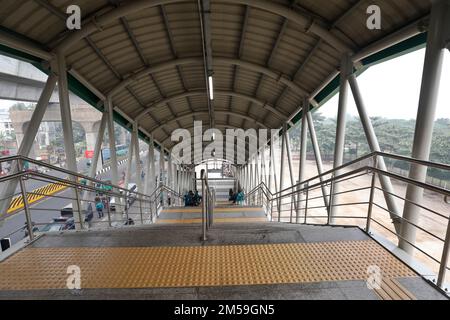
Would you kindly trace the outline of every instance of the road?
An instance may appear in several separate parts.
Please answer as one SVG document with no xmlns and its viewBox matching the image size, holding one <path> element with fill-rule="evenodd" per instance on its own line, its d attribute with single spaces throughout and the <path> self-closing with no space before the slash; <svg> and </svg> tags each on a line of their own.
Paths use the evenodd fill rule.
<svg viewBox="0 0 450 320">
<path fill-rule="evenodd" d="M 40 228 L 51 221 L 55 217 L 59 217 L 61 209 L 70 204 L 73 201 L 69 199 L 64 199 L 64 197 L 68 198 L 72 197 L 72 191 L 67 189 L 55 195 L 57 197 L 48 197 L 32 205 L 30 210 L 32 220 Z M 13 245 L 25 237 L 25 233 L 22 229 L 26 220 L 24 210 L 12 215 L 0 223 L 0 238 L 10 238 Z M 39 181 L 30 181 L 27 184 L 27 191 L 31 191 L 46 184 Z M 104 181 L 111 180 L 111 172 L 107 171 L 99 176 L 98 179 Z M 136 176 L 136 167 L 133 161 L 132 168 L 131 182 L 135 182 Z M 66 175 L 60 172 L 51 171 L 46 174 L 61 177 L 65 177 Z M 87 169 L 86 162 L 85 160 L 80 160 L 79 165 L 80 171 Z M 126 171 L 127 163 L 123 163 L 119 168 L 119 176 Z M 141 156 L 141 160 L 145 163 L 147 159 L 147 153 L 143 156 Z M 94 214 L 94 221 L 98 221 L 96 214 Z"/>
</svg>

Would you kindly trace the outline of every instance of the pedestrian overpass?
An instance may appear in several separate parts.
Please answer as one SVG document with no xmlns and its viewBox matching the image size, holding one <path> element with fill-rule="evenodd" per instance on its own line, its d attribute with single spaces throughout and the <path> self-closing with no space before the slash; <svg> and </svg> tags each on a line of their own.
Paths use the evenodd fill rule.
<svg viewBox="0 0 450 320">
<path fill-rule="evenodd" d="M 29 62 L 49 75 L 29 124 L 17 156 L 0 158 L 0 162 L 11 164 L 12 171 L 1 177 L 0 219 L 6 224 L 11 201 L 19 201 L 27 236 L 2 253 L 0 265 L 0 298 L 76 297 L 226 299 L 446 299 L 449 281 L 449 189 L 428 182 L 427 170 L 450 171 L 450 166 L 428 161 L 444 51 L 450 47 L 450 1 L 380 1 L 370 8 L 366 1 L 204 0 L 73 1 L 81 8 L 81 28 L 68 28 L 76 18 L 76 9 L 70 16 L 63 5 L 49 0 L 0 1 L 0 53 Z M 359 88 L 357 76 L 372 65 L 425 46 L 426 55 L 411 158 L 382 152 L 364 104 L 364 93 Z M 35 137 L 57 83 L 68 168 L 59 168 L 28 158 Z M 72 131 L 72 113 L 69 90 L 103 113 L 89 175 L 78 174 Z M 115 152 L 111 152 L 111 179 L 101 180 L 95 174 L 105 131 L 112 132 L 118 124 L 128 129 L 132 136 L 125 178 L 122 185 Z M 337 91 L 339 100 L 333 169 L 324 169 L 312 116 Z M 350 92 L 354 98 L 371 154 L 344 164 L 345 119 Z M 54 222 L 59 232 L 34 231 L 33 221 L 36 216 L 63 208 L 32 205 L 40 197 L 71 201 L 75 230 L 64 230 L 68 220 Z M 215 182 L 208 163 L 222 159 L 231 165 L 231 174 Z M 294 166 L 289 130 L 300 123 L 301 129 L 298 167 Z M 318 175 L 307 179 L 306 154 L 308 143 L 313 148 Z M 199 207 L 183 207 L 185 192 L 198 189 L 203 199 Z M 84 218 L 95 209 L 97 195 L 105 200 L 104 216 L 89 222 Z M 226 189 L 245 192 L 245 202 L 237 205 L 227 201 Z M 407 177 L 391 171 L 387 163 L 400 160 L 410 168 Z M 49 193 L 28 188 L 37 181 L 55 185 L 55 192 Z M 430 194 L 442 204 L 440 211 L 428 206 L 423 195 Z M 140 140 L 148 144 L 147 161 L 141 161 Z M 51 171 L 29 171 L 28 164 L 44 167 Z M 115 134 L 109 134 L 109 149 L 116 149 Z M 229 145 L 225 142 L 229 129 L 237 133 Z M 134 173 L 137 191 L 128 189 Z M 155 164 L 155 152 L 160 152 L 158 171 Z M 177 149 L 180 137 L 185 143 L 182 151 Z M 381 17 L 381 28 L 377 28 L 376 18 Z M 11 234 L 23 231 L 23 225 Z"/>
</svg>

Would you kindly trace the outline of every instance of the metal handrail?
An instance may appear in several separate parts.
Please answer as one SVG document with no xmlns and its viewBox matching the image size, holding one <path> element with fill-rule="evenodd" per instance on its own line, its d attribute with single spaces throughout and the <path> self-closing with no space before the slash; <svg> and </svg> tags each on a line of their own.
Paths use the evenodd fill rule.
<svg viewBox="0 0 450 320">
<path fill-rule="evenodd" d="M 381 169 L 376 165 L 378 157 L 390 158 L 416 164 L 450 171 L 450 165 L 448 165 L 380 152 L 375 152 L 318 175 L 274 193 L 262 182 L 246 194 L 249 199 L 255 201 L 256 194 L 264 197 L 265 203 L 269 203 L 270 210 L 275 202 L 278 207 L 278 217 L 280 222 L 281 212 L 290 212 L 290 222 L 293 223 L 293 200 L 304 205 L 302 209 L 306 212 L 300 217 L 304 219 L 302 225 L 307 223 L 307 210 L 315 208 L 327 208 L 327 215 L 314 217 L 327 219 L 327 224 L 330 224 L 330 212 L 332 207 L 351 205 L 368 205 L 368 211 L 365 217 L 346 216 L 334 217 L 344 219 L 366 219 L 366 232 L 370 234 L 370 222 L 374 222 L 388 230 L 435 262 L 440 264 L 439 272 L 436 283 L 441 288 L 446 274 L 449 269 L 447 262 L 450 258 L 450 219 L 446 216 L 397 194 L 392 194 L 397 198 L 417 206 L 438 217 L 442 218 L 447 221 L 447 232 L 445 238 L 437 235 L 419 224 L 404 218 L 375 202 L 374 195 L 376 190 L 387 192 L 375 185 L 375 176 L 383 176 L 442 195 L 445 203 L 449 204 L 450 190 L 424 182 Z M 416 244 L 410 242 L 395 231 L 391 230 L 372 216 L 372 209 L 373 205 L 398 217 L 399 221 L 413 226 L 436 240 L 444 243 L 441 260 L 437 259 Z M 357 188 L 342 192 L 335 192 L 332 187 L 336 183 L 357 178 L 366 175 L 372 175 L 372 181 L 370 186 Z M 369 201 L 333 204 L 331 200 L 335 195 L 363 190 L 370 190 L 370 197 Z M 329 197 L 330 201 L 328 206 L 308 206 L 308 193 L 312 190 L 320 189 L 323 185 L 330 188 Z M 342 171 L 357 163 L 371 158 L 375 159 L 371 165 L 366 165 L 346 172 Z M 294 196 L 306 193 L 306 200 L 297 201 Z M 281 203 L 283 199 L 291 199 L 291 201 Z M 285 205 L 292 207 L 285 209 L 280 208 Z"/>
</svg>

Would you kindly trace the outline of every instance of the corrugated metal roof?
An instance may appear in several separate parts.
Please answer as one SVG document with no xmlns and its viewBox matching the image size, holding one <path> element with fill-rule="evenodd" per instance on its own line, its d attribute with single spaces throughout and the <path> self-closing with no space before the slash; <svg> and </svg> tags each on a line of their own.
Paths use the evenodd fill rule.
<svg viewBox="0 0 450 320">
<path fill-rule="evenodd" d="M 334 72 L 338 69 L 342 52 L 326 39 L 307 29 L 312 23 L 341 44 L 356 51 L 428 14 L 432 2 L 424 0 L 299 0 L 295 1 L 211 0 L 210 16 L 215 88 L 218 93 L 214 102 L 216 124 L 223 127 L 259 128 L 249 117 L 269 128 L 280 128 L 284 120 L 267 109 L 264 104 L 270 105 L 283 115 L 290 116 L 297 111 L 305 93 L 313 93 Z M 0 0 L 0 25 L 40 44 L 49 50 L 55 49 L 74 32 L 66 30 L 64 18 L 67 6 L 73 4 L 80 5 L 85 24 L 95 21 L 102 26 L 69 47 L 66 53 L 68 64 L 105 95 L 131 75 L 150 67 L 182 58 L 196 58 L 193 63 L 170 67 L 141 77 L 118 91 L 113 98 L 114 104 L 132 119 L 150 106 L 149 112 L 139 121 L 141 126 L 154 134 L 157 140 L 169 142 L 168 133 L 179 126 L 190 127 L 194 118 L 208 123 L 208 109 L 206 96 L 199 9 L 196 0 L 125 1 L 113 0 Z M 367 17 L 366 8 L 374 4 L 380 6 L 382 11 L 382 30 L 369 30 L 365 27 Z M 131 4 L 141 5 L 138 10 L 131 10 L 104 23 L 101 17 Z M 248 63 L 214 63 L 216 58 L 229 58 Z M 170 98 L 201 89 L 205 95 L 192 95 L 171 100 Z M 270 74 L 260 73 L 261 67 L 271 70 Z M 168 100 L 166 104 L 154 107 L 158 102 Z M 282 79 L 293 82 L 289 87 Z M 184 116 L 194 111 L 192 118 Z M 269 6 L 280 6 L 273 10 Z M 165 127 L 159 125 L 168 122 Z"/>
</svg>

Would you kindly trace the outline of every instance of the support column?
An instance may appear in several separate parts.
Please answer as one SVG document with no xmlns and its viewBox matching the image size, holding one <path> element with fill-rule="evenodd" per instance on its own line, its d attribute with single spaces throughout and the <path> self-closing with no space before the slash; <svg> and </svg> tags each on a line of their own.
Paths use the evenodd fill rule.
<svg viewBox="0 0 450 320">
<path fill-rule="evenodd" d="M 94 178 L 97 171 L 98 165 L 98 164 L 100 157 L 101 148 L 105 131 L 108 116 L 106 112 L 103 112 L 101 120 L 99 129 L 95 143 L 94 152 L 94 156 L 93 156 L 90 170 L 89 175 L 90 178 Z"/>
<path fill-rule="evenodd" d="M 133 125 L 134 139 L 134 146 L 135 150 L 134 151 L 135 155 L 136 167 L 136 185 L 139 193 L 141 193 L 143 189 L 142 188 L 142 176 L 141 178 L 142 169 L 140 156 L 139 139 L 138 128 L 138 124 L 136 121 Z"/>
<path fill-rule="evenodd" d="M 348 83 L 348 78 L 352 71 L 353 66 L 350 58 L 348 54 L 345 54 L 342 59 L 341 63 L 340 78 L 340 84 L 339 101 L 337 121 L 336 136 L 335 148 L 334 157 L 334 168 L 340 167 L 343 163 L 345 138 L 346 120 L 348 93 L 349 84 Z M 330 224 L 336 223 L 334 217 L 339 209 L 335 206 L 330 209 Z M 339 193 L 339 184 L 335 184 L 334 191 L 333 193 Z M 334 205 L 338 204 L 337 200 L 339 196 L 333 196 L 333 200 L 332 202 Z M 341 171 L 336 171 L 335 176 L 340 175 Z"/>
<path fill-rule="evenodd" d="M 284 182 L 284 165 L 286 146 L 286 140 L 287 128 L 287 124 L 285 123 L 283 124 L 282 141 L 281 157 L 280 162 L 280 190 L 281 192 L 284 188 L 285 187 Z"/>
<path fill-rule="evenodd" d="M 315 130 L 311 114 L 311 112 L 309 112 L 305 115 L 307 115 L 308 126 L 311 140 L 315 157 L 315 161 L 316 163 L 318 174 L 320 175 L 324 172 L 323 168 L 323 164 L 319 147 Z M 322 184 L 321 188 L 324 200 L 324 204 L 326 208 L 327 212 L 328 211 L 329 205 L 328 192 L 326 186 Z M 320 182 L 323 183 L 324 179 L 323 177 L 320 177 Z"/>
<path fill-rule="evenodd" d="M 108 115 L 108 119 L 107 123 L 108 127 L 109 145 L 110 155 L 110 161 L 112 177 L 112 184 L 117 186 L 119 181 L 118 176 L 118 169 L 117 160 L 116 145 L 114 125 L 114 121 L 113 104 L 111 97 L 107 97 L 106 102 L 105 110 L 107 111 Z"/>
<path fill-rule="evenodd" d="M 154 141 L 153 136 L 150 136 L 149 149 L 149 158 L 148 156 L 150 172 L 149 173 L 149 187 L 148 194 L 150 194 L 155 190 L 156 186 L 156 181 L 155 172 L 156 174 L 155 162 L 154 145 Z"/>
<path fill-rule="evenodd" d="M 129 184 L 131 180 L 132 164 L 135 147 L 136 134 L 134 128 L 131 133 L 131 139 L 130 144 L 128 150 L 127 169 L 125 177 L 124 186 L 125 189 L 128 189 L 128 184 Z M 137 173 L 136 176 L 138 175 Z"/>
<path fill-rule="evenodd" d="M 367 113 L 362 97 L 355 75 L 350 75 L 349 81 L 360 118 L 371 152 L 380 152 L 381 150 L 373 127 L 370 119 Z M 389 177 L 382 175 L 378 175 L 382 189 L 384 190 L 384 197 L 387 205 L 390 212 L 390 216 L 393 221 L 396 232 L 400 232 L 400 225 L 401 221 L 400 216 L 400 210 L 395 201 L 395 197 L 391 194 L 395 194 L 395 192 Z M 378 168 L 386 172 L 386 165 L 383 157 L 378 157 L 377 162 Z"/>
<path fill-rule="evenodd" d="M 58 53 L 57 59 L 58 79 L 59 99 L 60 103 L 61 117 L 64 141 L 64 146 L 66 157 L 66 166 L 68 170 L 76 173 L 78 172 L 76 158 L 76 154 L 74 145 L 72 120 L 69 96 L 66 62 L 64 55 Z M 81 210 L 78 191 L 76 188 L 70 188 L 73 192 L 73 197 L 72 206 L 74 214 L 73 215 L 77 229 L 83 229 L 83 220 L 81 217 Z M 74 182 L 77 182 L 77 176 L 69 176 L 69 179 Z"/>
<path fill-rule="evenodd" d="M 415 133 L 412 154 L 412 158 L 423 160 L 429 160 L 435 116 L 444 56 L 444 50 L 450 38 L 450 0 L 435 0 L 432 6 L 425 59 L 422 80 L 422 84 L 417 115 Z M 400 235 L 406 240 L 399 239 L 399 247 L 412 255 L 414 249 L 411 244 L 415 244 L 416 238 L 416 228 L 403 220 L 402 222 Z M 412 223 L 417 224 L 419 220 L 420 208 L 406 201 L 403 213 L 403 218 Z M 413 180 L 425 182 L 427 174 L 427 167 L 415 164 L 411 164 L 409 178 Z M 423 200 L 423 189 L 412 185 L 408 185 L 406 193 L 406 199 L 413 202 L 421 204 Z"/>
<path fill-rule="evenodd" d="M 44 88 L 33 113 L 25 134 L 28 138 L 22 140 L 18 148 L 17 155 L 28 156 L 32 147 L 49 102 L 51 96 L 56 85 L 57 79 L 57 75 L 53 72 L 51 72 L 48 77 Z M 5 214 L 9 206 L 13 195 L 17 187 L 18 183 L 18 179 L 12 179 L 5 183 L 0 192 L 0 199 L 5 199 L 0 202 L 0 217 Z"/>
<path fill-rule="evenodd" d="M 305 179 L 305 167 L 306 163 L 307 143 L 307 131 L 308 129 L 307 116 L 309 112 L 309 107 L 310 107 L 308 99 L 304 99 L 303 103 L 302 114 L 302 121 L 300 143 L 299 172 L 298 180 L 301 184 Z M 297 210 L 296 223 L 299 223 L 299 211 L 302 206 L 302 202 L 303 198 L 301 192 L 298 195 L 298 206 Z M 300 185 L 301 190 L 305 185 Z"/>
</svg>

